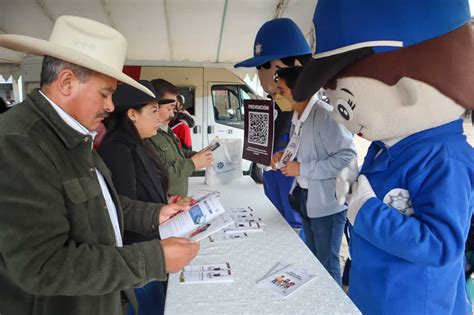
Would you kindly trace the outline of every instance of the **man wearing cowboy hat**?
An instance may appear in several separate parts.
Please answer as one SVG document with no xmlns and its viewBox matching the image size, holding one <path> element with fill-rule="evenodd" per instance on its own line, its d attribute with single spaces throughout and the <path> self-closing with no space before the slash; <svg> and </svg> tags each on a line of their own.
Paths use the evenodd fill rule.
<svg viewBox="0 0 474 315">
<path fill-rule="evenodd" d="M 87 19 L 63 15 L 56 22 L 49 41 L 14 35 L 0 35 L 0 46 L 45 56 L 41 76 L 41 88 L 32 92 L 27 100 L 1 117 L 0 122 L 0 255 L 0 313 L 4 315 L 13 314 L 119 314 L 121 310 L 121 290 L 132 304 L 136 301 L 132 289 L 156 280 L 166 280 L 166 272 L 176 272 L 189 263 L 198 251 L 199 245 L 180 238 L 171 238 L 161 241 L 155 240 L 122 246 L 123 228 L 143 234 L 157 234 L 157 226 L 179 210 L 185 210 L 182 206 L 145 203 L 131 200 L 118 195 L 113 186 L 110 172 L 91 146 L 97 125 L 114 110 L 112 95 L 119 80 L 153 96 L 151 91 L 122 73 L 126 50 L 126 39 L 111 27 Z"/>
</svg>

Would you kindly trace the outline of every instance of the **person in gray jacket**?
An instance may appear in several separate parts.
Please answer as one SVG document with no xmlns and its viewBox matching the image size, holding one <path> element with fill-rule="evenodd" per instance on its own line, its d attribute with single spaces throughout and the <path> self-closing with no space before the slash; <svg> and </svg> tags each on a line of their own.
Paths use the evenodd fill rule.
<svg viewBox="0 0 474 315">
<path fill-rule="evenodd" d="M 273 168 L 280 168 L 283 174 L 287 176 L 295 176 L 292 194 L 295 206 L 301 213 L 306 244 L 338 284 L 341 285 L 341 275 L 339 259 L 339 254 L 346 217 L 347 208 L 338 204 L 335 195 L 335 183 L 336 177 L 340 170 L 348 165 L 350 161 L 356 158 L 356 151 L 353 136 L 345 127 L 334 121 L 331 114 L 333 107 L 322 101 L 316 93 L 311 99 L 300 102 L 295 102 L 292 97 L 292 90 L 303 67 L 292 67 L 278 70 L 275 79 L 278 85 L 279 93 L 288 99 L 293 105 L 294 114 L 292 120 L 291 139 L 285 151 L 276 153 L 273 157 L 272 164 Z"/>
</svg>

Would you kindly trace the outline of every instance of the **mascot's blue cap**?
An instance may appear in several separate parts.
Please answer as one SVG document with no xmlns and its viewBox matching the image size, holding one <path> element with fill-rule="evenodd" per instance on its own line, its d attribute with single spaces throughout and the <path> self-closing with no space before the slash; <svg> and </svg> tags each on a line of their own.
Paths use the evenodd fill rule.
<svg viewBox="0 0 474 315">
<path fill-rule="evenodd" d="M 437 37 L 450 32 L 469 22 L 471 17 L 468 0 L 357 0 L 318 0 L 313 19 L 315 32 L 316 48 L 311 62 L 307 64 L 293 92 L 296 100 L 307 99 L 344 68 L 371 54 L 403 48 Z"/>
<path fill-rule="evenodd" d="M 287 57 L 303 55 L 311 53 L 311 49 L 305 39 L 303 34 L 295 22 L 287 18 L 279 18 L 267 22 L 260 28 L 256 36 L 254 44 L 254 57 L 248 59 L 236 64 L 234 68 L 243 67 L 256 67 L 264 64 L 269 61 L 275 60 Z"/>
</svg>

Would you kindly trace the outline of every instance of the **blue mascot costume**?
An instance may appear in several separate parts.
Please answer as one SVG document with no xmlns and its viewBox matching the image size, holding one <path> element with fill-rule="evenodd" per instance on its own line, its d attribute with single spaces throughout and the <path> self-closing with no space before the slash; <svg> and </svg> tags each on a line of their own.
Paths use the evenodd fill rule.
<svg viewBox="0 0 474 315">
<path fill-rule="evenodd" d="M 334 109 L 333 116 L 353 133 L 372 141 L 360 171 L 354 162 L 339 173 L 336 184 L 337 200 L 348 204 L 348 219 L 352 225 L 350 247 L 352 262 L 349 291 L 350 297 L 364 314 L 471 314 L 471 307 L 466 296 L 464 270 L 464 249 L 474 205 L 474 151 L 464 136 L 461 116 L 467 109 L 474 109 L 474 44 L 468 0 L 385 0 L 319 0 L 315 11 L 316 49 L 310 64 L 306 66 L 294 92 L 296 100 L 304 99 L 323 86 Z"/>
</svg>

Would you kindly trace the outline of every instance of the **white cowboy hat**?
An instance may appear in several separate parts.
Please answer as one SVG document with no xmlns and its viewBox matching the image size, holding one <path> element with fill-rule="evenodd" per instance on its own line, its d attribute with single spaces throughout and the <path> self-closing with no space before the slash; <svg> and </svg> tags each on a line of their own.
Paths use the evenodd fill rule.
<svg viewBox="0 0 474 315">
<path fill-rule="evenodd" d="M 156 97 L 150 90 L 122 72 L 123 67 L 126 56 L 127 42 L 124 36 L 116 30 L 108 26 L 92 20 L 75 16 L 60 16 L 56 21 L 51 34 L 49 41 L 34 38 L 26 36 L 5 34 L 0 36 L 0 46 L 15 50 L 37 55 L 48 55 L 92 70 L 106 75 L 136 88 L 154 97 Z"/>
</svg>

